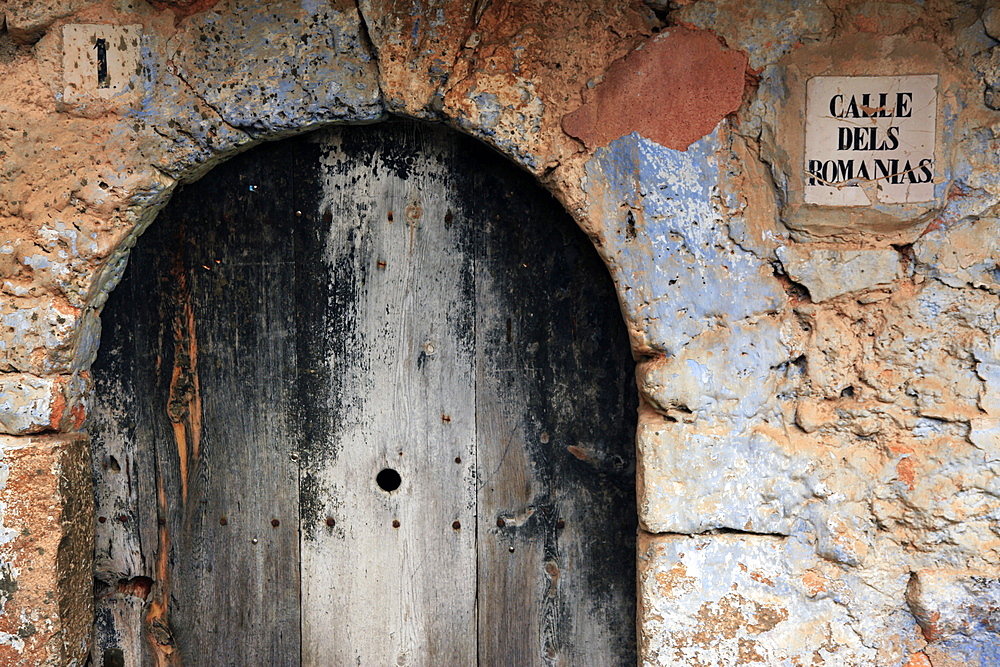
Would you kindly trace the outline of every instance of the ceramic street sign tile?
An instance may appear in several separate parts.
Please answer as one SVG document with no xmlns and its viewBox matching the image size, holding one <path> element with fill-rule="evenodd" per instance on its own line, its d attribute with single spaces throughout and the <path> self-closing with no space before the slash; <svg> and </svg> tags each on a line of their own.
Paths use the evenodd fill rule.
<svg viewBox="0 0 1000 667">
<path fill-rule="evenodd" d="M 832 206 L 862 206 L 930 201 L 934 199 L 936 102 L 938 75 L 906 75 L 869 77 L 819 76 L 809 79 L 806 88 L 805 182 L 804 203 Z"/>
</svg>

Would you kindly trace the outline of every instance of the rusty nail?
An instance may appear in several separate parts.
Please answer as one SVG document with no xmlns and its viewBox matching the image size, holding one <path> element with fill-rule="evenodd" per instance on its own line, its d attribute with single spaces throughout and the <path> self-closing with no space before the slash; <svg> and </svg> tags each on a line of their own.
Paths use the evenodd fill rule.
<svg viewBox="0 0 1000 667">
<path fill-rule="evenodd" d="M 497 526 L 501 528 L 505 526 L 505 521 L 502 517 L 498 517 L 496 523 Z"/>
<path fill-rule="evenodd" d="M 452 525 L 453 530 L 459 530 L 461 527 L 460 521 L 456 520 L 455 520 Z"/>
<path fill-rule="evenodd" d="M 332 517 L 327 517 L 326 520 L 326 525 L 329 527 L 334 527 L 335 525 L 335 519 Z"/>
<path fill-rule="evenodd" d="M 563 529 L 565 527 L 565 523 L 564 519 L 559 518 L 555 526 L 559 529 Z"/>
<path fill-rule="evenodd" d="M 397 528 L 400 526 L 400 522 L 397 520 L 393 520 L 392 522 L 392 526 L 395 528 Z"/>
<path fill-rule="evenodd" d="M 380 259 L 377 263 L 377 267 L 381 269 L 385 269 L 386 267 L 386 262 L 381 260 Z"/>
<path fill-rule="evenodd" d="M 157 520 L 157 524 L 160 526 L 164 526 L 166 523 L 166 519 L 160 516 Z"/>
<path fill-rule="evenodd" d="M 271 520 L 271 523 L 272 527 L 277 527 L 280 525 L 280 521 L 276 518 L 275 518 Z"/>
<path fill-rule="evenodd" d="M 450 423 L 451 419 L 450 415 L 442 414 L 441 417 L 442 422 Z"/>
<path fill-rule="evenodd" d="M 102 516 L 98 518 L 98 521 L 103 524 L 104 523 L 106 523 L 107 519 L 107 518 Z"/>
<path fill-rule="evenodd" d="M 393 222 L 393 213 L 392 211 L 388 211 L 387 218 L 388 222 L 391 223 Z"/>
<path fill-rule="evenodd" d="M 220 525 L 224 526 L 228 524 L 228 520 L 226 516 L 221 516 L 219 520 Z"/>
<path fill-rule="evenodd" d="M 462 460 L 460 456 L 459 456 L 455 458 L 455 462 L 456 464 L 460 464 Z"/>
</svg>

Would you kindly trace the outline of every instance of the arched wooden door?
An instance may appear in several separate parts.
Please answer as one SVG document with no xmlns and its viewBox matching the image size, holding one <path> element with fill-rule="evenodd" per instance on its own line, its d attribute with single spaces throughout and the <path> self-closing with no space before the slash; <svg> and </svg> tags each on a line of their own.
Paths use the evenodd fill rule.
<svg viewBox="0 0 1000 667">
<path fill-rule="evenodd" d="M 394 122 L 374 126 L 341 128 L 257 148 L 180 191 L 135 249 L 126 276 L 105 309 L 93 426 L 98 494 L 98 665 L 595 665 L 634 665 L 634 395 L 632 359 L 609 276 L 590 244 L 555 201 L 524 174 L 477 142 L 425 124 Z"/>
</svg>

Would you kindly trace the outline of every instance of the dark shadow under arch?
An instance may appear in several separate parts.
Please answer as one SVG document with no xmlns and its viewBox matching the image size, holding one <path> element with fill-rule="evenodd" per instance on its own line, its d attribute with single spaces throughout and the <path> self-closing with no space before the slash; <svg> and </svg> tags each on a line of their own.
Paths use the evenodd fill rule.
<svg viewBox="0 0 1000 667">
<path fill-rule="evenodd" d="M 125 277 L 106 305 L 101 351 L 93 370 L 96 387 L 93 426 L 98 508 L 96 665 L 114 665 L 127 654 L 211 665 L 296 664 L 313 649 L 303 644 L 301 553 L 346 539 L 365 522 L 351 520 L 348 482 L 370 486 L 357 493 L 383 494 L 387 535 L 404 534 L 422 514 L 430 523 L 418 534 L 465 535 L 476 545 L 476 651 L 482 664 L 634 665 L 635 556 L 634 441 L 636 402 L 628 340 L 611 280 L 591 244 L 556 201 L 521 170 L 483 145 L 435 126 L 393 120 L 379 125 L 339 128 L 255 148 L 179 191 L 135 247 Z M 418 303 L 406 318 L 441 323 L 451 344 L 428 339 L 396 360 L 414 373 L 434 373 L 447 398 L 427 409 L 437 423 L 417 429 L 443 453 L 439 462 L 430 450 L 373 462 L 371 480 L 345 477 L 342 485 L 330 481 L 349 433 L 374 447 L 386 444 L 373 432 L 356 435 L 358 415 L 370 416 L 351 399 L 393 393 L 395 386 L 372 386 L 358 349 L 375 345 L 363 299 L 407 257 L 380 255 L 375 225 L 407 232 L 411 250 L 437 232 L 451 256 L 425 255 L 441 263 L 440 280 L 455 282 L 435 292 L 436 274 L 426 278 L 426 295 L 452 294 L 448 303 Z M 438 521 L 433 509 L 407 514 L 405 493 L 449 474 L 472 490 L 473 503 Z M 434 369 L 453 347 L 454 358 L 471 362 L 472 395 Z M 450 647 L 466 641 L 434 632 L 422 642 L 438 665 L 461 664 Z M 406 422 L 392 425 L 402 435 L 417 418 L 405 396 L 396 403 Z M 400 480 L 392 490 L 375 481 L 380 470 L 399 468 Z M 334 618 L 321 634 L 336 634 L 343 620 Z M 395 182 L 383 193 L 370 192 L 374 182 Z M 374 167 L 370 177 L 358 177 L 366 160 Z M 367 613 L 381 614 L 376 598 Z M 456 575 L 441 568 L 440 581 Z"/>
</svg>

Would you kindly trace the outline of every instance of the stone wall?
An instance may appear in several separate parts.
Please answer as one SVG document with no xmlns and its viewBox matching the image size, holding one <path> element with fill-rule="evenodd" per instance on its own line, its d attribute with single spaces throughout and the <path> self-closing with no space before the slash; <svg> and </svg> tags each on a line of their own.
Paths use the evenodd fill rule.
<svg viewBox="0 0 1000 667">
<path fill-rule="evenodd" d="M 94 525 L 89 486 L 73 472 L 86 450 L 85 431 L 89 366 L 98 350 L 101 305 L 119 277 L 130 247 L 177 187 L 252 144 L 336 123 L 372 122 L 390 114 L 440 121 L 488 142 L 540 178 L 590 234 L 613 276 L 639 365 L 640 661 L 645 665 L 992 665 L 1000 662 L 1000 346 L 995 341 L 1000 322 L 998 120 L 1000 10 L 985 0 L 902 2 L 835 0 L 598 0 L 577 3 L 536 0 L 381 0 L 253 3 L 234 0 L 0 0 L 0 381 L 4 525 L 0 537 L 0 646 L 7 664 L 82 664 L 90 598 L 77 573 Z M 931 74 L 939 75 L 935 199 L 924 207 L 873 206 L 861 216 L 802 204 L 803 83 L 814 75 Z M 107 88 L 76 72 L 92 66 L 97 38 L 108 47 Z"/>
</svg>

